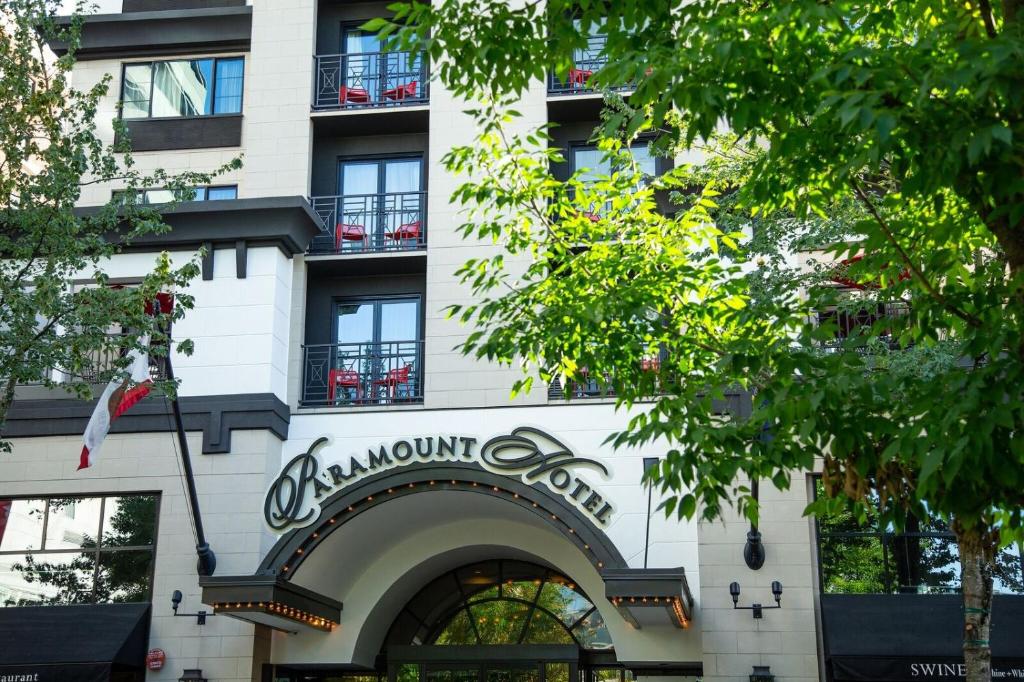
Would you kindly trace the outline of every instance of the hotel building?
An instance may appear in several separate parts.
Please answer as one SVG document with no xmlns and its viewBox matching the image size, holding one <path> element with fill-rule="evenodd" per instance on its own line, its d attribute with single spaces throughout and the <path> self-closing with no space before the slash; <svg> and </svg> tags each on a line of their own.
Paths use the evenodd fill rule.
<svg viewBox="0 0 1024 682">
<path fill-rule="evenodd" d="M 0 462 L 0 680 L 185 680 L 285 682 L 606 682 L 653 678 L 721 680 L 952 680 L 961 677 L 956 548 L 945 528 L 929 528 L 908 536 L 810 520 L 801 513 L 815 493 L 815 477 L 796 474 L 787 492 L 761 486 L 763 562 L 744 554 L 751 526 L 732 512 L 713 524 L 664 518 L 658 494 L 641 485 L 642 472 L 666 454 L 657 447 L 614 450 L 604 441 L 628 421 L 596 384 L 547 385 L 510 399 L 518 371 L 465 357 L 453 349 L 470 331 L 444 315 L 445 307 L 472 299 L 453 274 L 460 264 L 498 247 L 462 239 L 449 197 L 459 181 L 439 164 L 446 151 L 473 138 L 471 121 L 418 53 L 388 52 L 359 25 L 387 12 L 386 3 L 333 0 L 124 0 L 122 12 L 88 17 L 73 79 L 79 89 L 113 76 L 98 117 L 104 137 L 113 142 L 112 119 L 123 119 L 140 168 L 208 171 L 240 155 L 245 163 L 166 215 L 172 231 L 136 242 L 109 264 L 112 281 L 131 285 L 167 250 L 181 263 L 205 246 L 201 276 L 189 288 L 196 305 L 174 331 L 195 343 L 194 355 L 174 357 L 203 523 L 218 564 L 212 577 L 197 575 L 193 524 L 168 402 L 151 397 L 118 419 L 95 467 L 76 472 L 81 436 L 94 404 L 39 386 L 22 386 L 5 428 L 13 449 Z M 567 162 L 556 175 L 602 164 L 589 142 L 603 99 L 586 84 L 601 62 L 601 36 L 594 36 L 567 77 L 535 83 L 518 107 L 529 126 L 552 120 Z M 1009 550 L 1000 558 L 993 638 L 997 675 L 1024 677 L 1024 601 L 1020 555 Z M 95 184 L 82 190 L 81 207 L 104 204 L 119 187 Z M 744 418 L 750 398 L 737 393 L 721 405 L 723 417 Z M 633 153 L 651 175 L 667 165 L 638 144 Z"/>
</svg>

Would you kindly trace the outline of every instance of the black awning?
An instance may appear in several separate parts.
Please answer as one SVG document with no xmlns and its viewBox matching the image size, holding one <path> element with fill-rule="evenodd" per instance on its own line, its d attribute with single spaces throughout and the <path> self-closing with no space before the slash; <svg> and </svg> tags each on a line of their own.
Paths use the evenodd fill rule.
<svg viewBox="0 0 1024 682">
<path fill-rule="evenodd" d="M 914 657 L 897 657 L 835 656 L 830 659 L 834 680 L 862 682 L 955 682 L 966 679 L 966 669 L 962 658 Z M 1006 659 L 994 658 L 992 662 L 992 679 L 1024 679 L 1024 659 Z"/>
<path fill-rule="evenodd" d="M 0 643 L 0 682 L 20 682 L 25 679 L 34 682 L 89 682 L 108 679 L 113 669 L 143 669 L 148 640 L 149 604 L 103 604 L 84 605 L 0 608 Z"/>
</svg>

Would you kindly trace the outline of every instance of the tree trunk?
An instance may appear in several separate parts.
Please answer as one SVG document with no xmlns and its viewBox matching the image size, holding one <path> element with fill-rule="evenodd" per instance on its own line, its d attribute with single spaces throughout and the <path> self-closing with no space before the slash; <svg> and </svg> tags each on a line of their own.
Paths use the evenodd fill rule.
<svg viewBox="0 0 1024 682">
<path fill-rule="evenodd" d="M 963 648 L 967 682 L 991 682 L 991 650 L 990 646 L 991 610 L 993 591 L 993 569 L 996 549 L 998 545 L 998 533 L 979 523 L 966 529 L 957 522 L 953 526 L 958 542 L 961 567 L 961 577 L 964 614 Z"/>
</svg>

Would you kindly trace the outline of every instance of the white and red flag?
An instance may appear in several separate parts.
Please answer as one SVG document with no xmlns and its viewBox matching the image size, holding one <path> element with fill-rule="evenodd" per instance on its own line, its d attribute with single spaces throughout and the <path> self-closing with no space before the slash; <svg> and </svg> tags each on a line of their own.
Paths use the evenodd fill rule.
<svg viewBox="0 0 1024 682">
<path fill-rule="evenodd" d="M 150 373 L 148 352 L 134 349 L 128 353 L 131 360 L 128 378 L 116 378 L 110 382 L 101 395 L 84 433 L 84 444 L 81 452 L 79 470 L 91 466 L 98 456 L 102 444 L 110 429 L 112 422 L 127 410 L 146 396 L 151 390 L 153 383 Z M 149 335 L 142 337 L 140 344 L 142 348 L 149 348 Z"/>
</svg>

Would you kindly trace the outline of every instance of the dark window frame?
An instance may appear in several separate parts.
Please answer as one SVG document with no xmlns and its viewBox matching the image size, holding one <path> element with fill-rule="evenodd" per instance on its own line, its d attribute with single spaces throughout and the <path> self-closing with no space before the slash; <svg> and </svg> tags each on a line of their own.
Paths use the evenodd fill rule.
<svg viewBox="0 0 1024 682">
<path fill-rule="evenodd" d="M 597 144 L 589 141 L 573 141 L 568 144 L 568 161 L 569 177 L 574 176 L 578 170 L 576 160 L 576 151 L 600 151 Z M 632 154 L 632 149 L 640 147 L 648 148 L 650 144 L 654 142 L 656 138 L 654 136 L 646 135 L 640 137 L 628 146 Z M 654 177 L 660 176 L 668 170 L 664 163 L 665 159 L 652 154 L 651 157 L 654 161 L 655 165 L 655 173 Z M 613 167 L 610 172 L 615 172 L 617 169 Z"/>
<path fill-rule="evenodd" d="M 338 336 L 339 317 L 338 312 L 339 307 L 344 305 L 363 304 L 371 303 L 375 305 L 373 328 L 373 339 L 368 343 L 376 345 L 380 345 L 381 323 L 378 305 L 385 302 L 416 301 L 416 319 L 417 339 L 410 339 L 418 344 L 424 342 L 424 316 L 423 295 L 419 293 L 411 293 L 407 294 L 366 295 L 356 296 L 341 296 L 332 298 L 331 305 L 332 312 L 331 345 L 339 345 Z"/>
<path fill-rule="evenodd" d="M 159 540 L 162 501 L 163 492 L 158 490 L 144 491 L 58 494 L 49 493 L 23 494 L 0 497 L 1 501 L 41 500 L 45 503 L 43 521 L 40 531 L 40 549 L 0 550 L 0 557 L 9 556 L 58 556 L 62 555 L 71 557 L 92 554 L 94 558 L 92 581 L 92 599 L 85 603 L 93 604 L 110 603 L 97 601 L 95 593 L 97 578 L 104 556 L 124 552 L 150 552 L 149 570 L 146 576 L 147 588 L 144 602 L 129 602 L 133 603 L 151 603 L 152 599 Z M 61 549 L 45 549 L 52 500 L 85 500 L 88 499 L 100 499 L 99 520 L 97 526 L 96 548 Z M 104 520 L 106 513 L 106 503 L 109 498 L 150 497 L 155 498 L 154 520 L 152 531 L 152 545 L 135 545 L 120 547 L 106 547 L 103 542 Z M 17 605 L 8 606 L 0 601 L 0 608 L 17 608 Z M 63 605 L 61 604 L 39 604 L 38 606 Z"/>
<path fill-rule="evenodd" d="M 185 200 L 181 203 L 208 201 L 220 201 L 237 199 L 238 184 L 223 184 L 221 185 L 205 185 L 192 188 L 197 191 L 202 190 L 202 198 L 194 198 L 190 200 Z M 209 199 L 208 194 L 211 189 L 235 189 L 235 196 L 230 199 Z M 145 199 L 147 192 L 169 191 L 165 188 L 154 187 L 142 189 L 143 200 L 139 205 L 159 205 L 167 202 L 150 202 Z M 126 194 L 129 190 L 120 189 L 112 191 L 112 198 L 116 198 L 120 195 Z"/>
<path fill-rule="evenodd" d="M 246 60 L 244 55 L 234 55 L 230 56 L 200 57 L 130 62 L 121 62 L 119 97 L 118 104 L 118 119 L 124 121 L 167 121 L 204 119 L 218 117 L 236 117 L 241 116 L 244 109 L 244 90 L 246 78 Z M 217 93 L 217 66 L 220 61 L 242 61 L 242 87 L 239 97 L 239 108 L 238 112 L 222 113 L 213 113 L 188 116 L 153 116 L 152 110 L 153 98 L 153 68 L 155 64 L 185 61 L 196 61 L 210 59 L 213 63 L 211 71 L 212 79 L 210 94 L 211 109 L 215 109 Z M 143 117 L 124 118 L 124 99 L 127 67 L 150 65 L 150 91 L 148 101 L 147 116 Z"/>
<path fill-rule="evenodd" d="M 386 183 L 386 173 L 381 172 L 388 161 L 419 161 L 419 189 L 413 191 L 422 193 L 426 191 L 426 166 L 423 152 L 405 152 L 395 154 L 351 155 L 337 155 L 336 160 L 336 185 L 335 190 L 338 196 L 346 196 L 342 190 L 344 183 L 344 165 L 348 163 L 371 164 L 375 163 L 378 165 L 377 190 L 375 194 L 379 196 L 386 194 L 384 190 Z"/>
<path fill-rule="evenodd" d="M 897 570 L 895 560 L 891 555 L 890 547 L 901 538 L 918 539 L 938 539 L 956 542 L 955 534 L 951 531 L 926 531 L 897 533 L 891 530 L 883 530 L 875 525 L 863 526 L 864 530 L 846 531 L 823 531 L 820 516 L 814 515 L 814 547 L 816 554 L 816 570 L 818 578 L 818 591 L 822 594 L 877 594 L 894 595 L 901 594 Z M 878 540 L 882 553 L 882 579 L 884 588 L 884 592 L 827 592 L 823 556 L 823 540 L 832 539 L 855 539 L 860 538 Z M 821 478 L 820 473 L 811 476 L 814 499 L 818 499 L 818 488 Z M 1024 552 L 1018 558 L 1018 579 L 1024 581 Z M 944 593 L 959 593 L 959 587 L 951 587 Z M 1014 592 L 996 592 L 996 594 L 1017 594 Z"/>
</svg>

